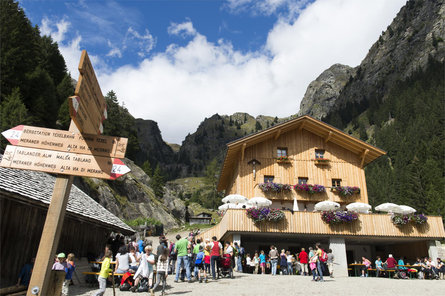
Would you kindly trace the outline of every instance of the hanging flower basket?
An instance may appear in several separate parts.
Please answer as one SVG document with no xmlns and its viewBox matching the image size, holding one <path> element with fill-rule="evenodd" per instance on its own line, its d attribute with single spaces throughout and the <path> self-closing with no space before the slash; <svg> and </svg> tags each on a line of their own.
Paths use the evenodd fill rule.
<svg viewBox="0 0 445 296">
<path fill-rule="evenodd" d="M 343 197 L 347 197 L 351 196 L 355 194 L 359 194 L 360 192 L 360 188 L 355 186 L 354 187 L 344 186 L 336 186 L 331 188 L 331 191 L 337 193 Z"/>
<path fill-rule="evenodd" d="M 317 164 L 324 165 L 328 165 L 330 161 L 329 159 L 323 158 L 316 158 L 314 159 L 313 159 L 316 165 Z"/>
<path fill-rule="evenodd" d="M 313 185 L 309 184 L 298 184 L 294 185 L 294 190 L 297 191 L 306 192 L 312 195 L 312 194 L 319 193 L 324 193 L 326 190 L 324 186 L 316 184 Z"/>
<path fill-rule="evenodd" d="M 258 185 L 260 189 L 264 192 L 272 192 L 279 193 L 285 191 L 289 191 L 292 189 L 291 185 L 287 184 L 275 183 L 271 182 L 267 182 L 265 183 L 261 183 Z"/>
<path fill-rule="evenodd" d="M 324 211 L 322 212 L 321 213 L 321 219 L 326 223 L 330 225 L 335 225 L 343 223 L 350 223 L 355 221 L 358 219 L 359 215 L 358 213 L 349 211 Z"/>
<path fill-rule="evenodd" d="M 277 157 L 276 160 L 279 163 L 289 163 L 290 161 L 289 157 L 287 156 L 279 156 L 281 157 Z"/>
<path fill-rule="evenodd" d="M 246 210 L 246 214 L 249 218 L 253 220 L 254 223 L 259 223 L 263 221 L 277 222 L 282 220 L 286 218 L 284 212 L 278 209 L 262 208 L 251 208 Z"/>
<path fill-rule="evenodd" d="M 427 222 L 428 218 L 423 214 L 397 214 L 393 213 L 392 215 L 391 213 L 391 220 L 394 225 L 398 226 L 402 226 L 406 225 L 410 223 L 417 225 L 425 224 Z"/>
</svg>

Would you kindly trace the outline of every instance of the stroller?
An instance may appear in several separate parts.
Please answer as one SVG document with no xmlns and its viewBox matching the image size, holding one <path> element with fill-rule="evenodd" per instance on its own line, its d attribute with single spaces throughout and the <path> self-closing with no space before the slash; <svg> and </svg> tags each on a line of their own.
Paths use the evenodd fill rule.
<svg viewBox="0 0 445 296">
<path fill-rule="evenodd" d="M 224 254 L 222 258 L 218 261 L 218 278 L 223 277 L 227 277 L 234 278 L 232 264 L 231 255 L 229 254 Z"/>
<path fill-rule="evenodd" d="M 230 254 L 224 254 L 222 258 L 219 259 L 218 264 L 218 278 L 223 277 L 228 277 L 233 278 L 233 272 L 231 256 Z"/>
</svg>

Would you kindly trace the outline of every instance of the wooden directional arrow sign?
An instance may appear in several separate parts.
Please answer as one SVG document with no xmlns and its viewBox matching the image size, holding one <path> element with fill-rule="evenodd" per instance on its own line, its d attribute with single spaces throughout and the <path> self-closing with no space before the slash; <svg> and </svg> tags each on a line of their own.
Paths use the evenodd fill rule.
<svg viewBox="0 0 445 296">
<path fill-rule="evenodd" d="M 20 125 L 1 133 L 12 145 L 26 147 L 44 149 L 66 152 L 121 158 L 125 157 L 126 148 L 128 140 L 127 138 L 114 137 L 108 136 L 83 134 L 60 130 Z"/>
<path fill-rule="evenodd" d="M 96 134 L 103 133 L 103 128 L 102 123 L 107 117 L 106 102 L 103 96 L 92 65 L 87 53 L 84 49 L 82 53 L 79 65 L 80 74 L 78 80 L 75 90 L 75 96 L 69 98 L 70 115 L 78 128 L 83 133 Z"/>
<path fill-rule="evenodd" d="M 5 167 L 38 171 L 52 173 L 108 179 L 113 180 L 131 171 L 120 159 L 107 157 L 61 152 L 56 151 L 22 147 L 7 145 L 4 154 L 0 163 L 0 167 Z"/>
</svg>

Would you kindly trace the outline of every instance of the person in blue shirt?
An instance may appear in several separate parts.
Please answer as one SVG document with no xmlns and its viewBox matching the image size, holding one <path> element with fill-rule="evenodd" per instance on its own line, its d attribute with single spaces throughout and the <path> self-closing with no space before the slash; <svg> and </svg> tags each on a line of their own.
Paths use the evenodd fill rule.
<svg viewBox="0 0 445 296">
<path fill-rule="evenodd" d="M 260 265 L 262 273 L 263 274 L 265 274 L 266 260 L 266 256 L 264 250 L 263 251 L 262 249 L 259 257 L 260 261 Z"/>
<path fill-rule="evenodd" d="M 31 262 L 27 263 L 23 266 L 19 275 L 18 281 L 16 285 L 17 286 L 21 286 L 19 285 L 26 286 L 26 288 L 29 284 L 33 267 L 34 266 L 35 258 L 33 258 L 32 257 Z"/>
<path fill-rule="evenodd" d="M 403 257 L 401 257 L 398 261 L 398 269 L 403 271 L 404 270 L 408 269 L 404 266 L 402 265 L 405 265 Z"/>
</svg>

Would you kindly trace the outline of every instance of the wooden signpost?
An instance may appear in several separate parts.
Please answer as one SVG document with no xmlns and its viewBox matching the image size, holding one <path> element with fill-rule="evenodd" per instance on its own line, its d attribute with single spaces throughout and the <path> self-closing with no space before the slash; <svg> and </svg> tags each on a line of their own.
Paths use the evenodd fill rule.
<svg viewBox="0 0 445 296">
<path fill-rule="evenodd" d="M 29 126 L 24 125 L 20 125 L 3 132 L 2 135 L 13 145 L 32 148 L 46 149 L 63 152 L 67 152 L 85 154 L 89 154 L 99 156 L 106 156 L 120 158 L 124 158 L 128 140 L 125 138 L 97 135 L 84 134 L 52 129 Z"/>
<path fill-rule="evenodd" d="M 83 50 L 79 65 L 80 76 L 75 91 L 75 96 L 69 98 L 70 115 L 72 120 L 70 126 L 69 131 L 65 131 L 21 125 L 10 129 L 2 133 L 12 145 L 7 146 L 1 161 L 0 166 L 21 169 L 49 172 L 58 174 L 49 206 L 28 290 L 26 295 L 49 295 L 49 287 L 51 268 L 54 262 L 54 257 L 56 253 L 74 175 L 108 179 L 115 179 L 131 171 L 119 158 L 124 157 L 128 140 L 124 138 L 99 135 L 104 132 L 102 122 L 107 118 L 106 103 L 101 91 L 92 65 L 86 51 Z"/>
<path fill-rule="evenodd" d="M 0 166 L 5 167 L 38 171 L 68 175 L 73 175 L 113 180 L 131 171 L 128 167 L 124 165 L 120 159 L 107 157 L 63 152 L 7 145 Z"/>
</svg>

